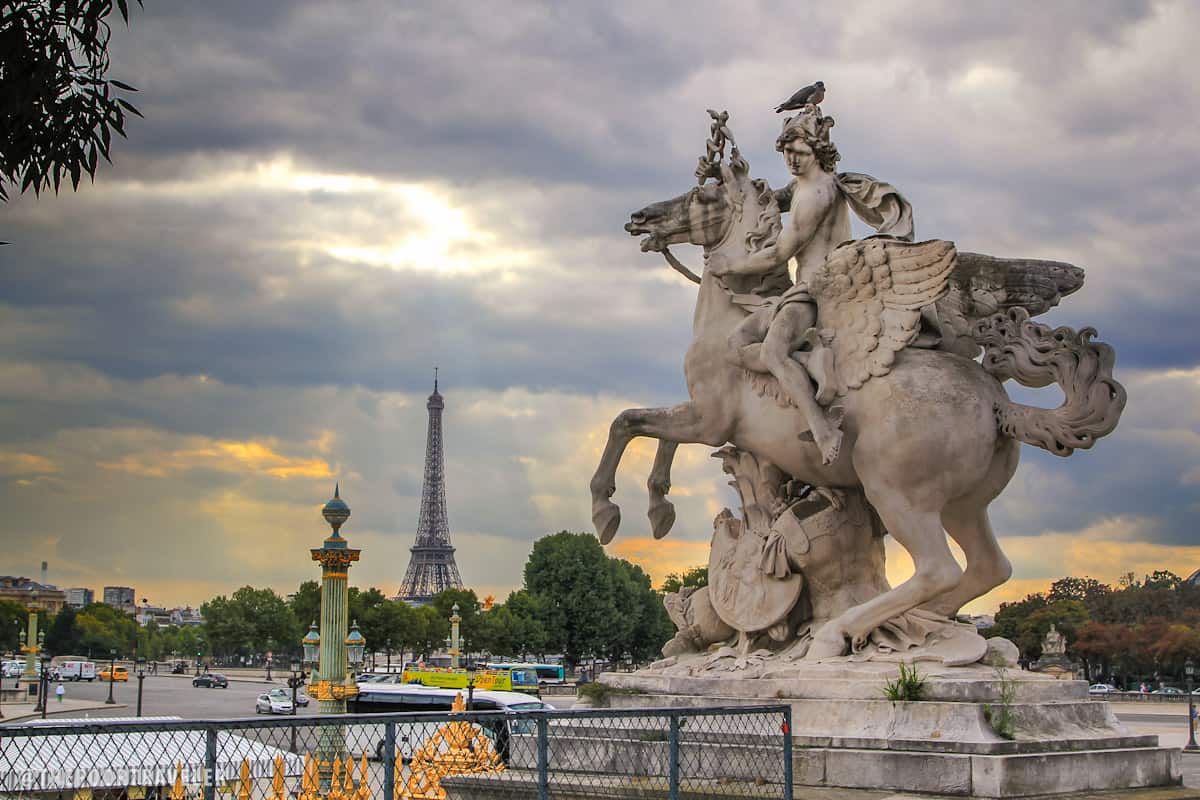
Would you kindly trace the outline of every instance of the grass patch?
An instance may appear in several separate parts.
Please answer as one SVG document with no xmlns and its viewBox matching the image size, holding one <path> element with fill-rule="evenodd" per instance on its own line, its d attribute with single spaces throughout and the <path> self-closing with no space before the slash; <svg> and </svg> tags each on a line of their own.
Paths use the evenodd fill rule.
<svg viewBox="0 0 1200 800">
<path fill-rule="evenodd" d="M 984 710 L 984 716 L 997 735 L 1006 740 L 1012 740 L 1016 737 L 1013 728 L 1011 709 L 1017 690 L 1016 682 L 1008 676 L 1006 670 L 1001 667 L 996 667 L 997 680 L 1000 688 L 998 704 L 986 706 Z"/>
<path fill-rule="evenodd" d="M 899 674 L 897 678 L 886 682 L 884 688 L 884 694 L 887 699 L 894 702 L 907 701 L 919 701 L 923 699 L 925 690 L 925 679 L 919 675 L 915 665 L 910 666 L 901 662 L 899 666 Z"/>
</svg>

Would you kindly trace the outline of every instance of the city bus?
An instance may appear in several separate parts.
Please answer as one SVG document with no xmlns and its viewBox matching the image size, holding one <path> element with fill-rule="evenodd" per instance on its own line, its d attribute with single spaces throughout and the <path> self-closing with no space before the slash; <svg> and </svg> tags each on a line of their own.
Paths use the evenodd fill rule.
<svg viewBox="0 0 1200 800">
<path fill-rule="evenodd" d="M 486 670 L 511 670 L 515 669 L 535 672 L 539 683 L 552 684 L 561 684 L 565 682 L 565 674 L 563 665 L 537 663 L 487 663 Z"/>
<path fill-rule="evenodd" d="M 464 690 L 473 682 L 474 689 L 485 690 L 519 692 L 540 697 L 537 673 L 530 669 L 512 669 L 492 670 L 488 669 L 469 671 L 464 669 L 442 668 L 409 664 L 405 666 L 400 680 L 406 684 L 420 684 L 425 686 Z"/>
</svg>

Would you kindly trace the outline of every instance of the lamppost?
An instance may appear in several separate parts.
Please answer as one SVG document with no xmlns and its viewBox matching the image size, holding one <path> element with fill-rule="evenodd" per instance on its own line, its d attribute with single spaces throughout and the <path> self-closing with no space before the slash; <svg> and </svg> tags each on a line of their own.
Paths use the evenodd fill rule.
<svg viewBox="0 0 1200 800">
<path fill-rule="evenodd" d="M 116 702 L 113 695 L 113 689 L 115 682 L 115 662 L 116 650 L 111 648 L 110 653 L 110 662 L 109 679 L 108 696 L 104 704 L 115 704 Z"/>
<path fill-rule="evenodd" d="M 1185 662 L 1186 683 L 1188 695 L 1189 740 L 1187 744 L 1183 749 L 1186 751 L 1195 751 L 1200 750 L 1195 739 L 1195 710 L 1193 690 L 1193 682 L 1195 671 L 1195 665 L 1190 656 Z"/>
<path fill-rule="evenodd" d="M 273 653 L 272 648 L 272 644 L 273 640 L 269 639 L 267 640 L 266 665 L 266 673 L 265 682 L 269 683 L 273 682 L 271 673 Z"/>
<path fill-rule="evenodd" d="M 346 540 L 340 535 L 340 528 L 351 515 L 350 508 L 340 497 L 340 487 L 335 486 L 335 495 L 322 508 L 322 515 L 332 529 L 332 534 L 324 540 L 322 547 L 311 549 L 311 559 L 321 564 L 322 572 L 318 673 L 311 687 L 321 714 L 345 714 L 347 698 L 357 694 L 357 684 L 353 681 L 347 684 L 348 570 L 351 564 L 359 560 L 361 550 L 349 548 Z M 320 728 L 317 757 L 321 792 L 329 790 L 333 758 L 346 755 L 344 729 L 334 725 L 327 725 Z"/>
<path fill-rule="evenodd" d="M 38 601 L 38 592 L 35 588 L 30 594 L 30 602 L 27 607 L 28 619 L 26 644 L 21 649 L 26 653 L 23 677 L 27 684 L 34 685 L 37 681 L 36 665 L 38 649 L 36 643 L 38 636 L 38 613 L 40 609 Z"/>
<path fill-rule="evenodd" d="M 460 631 L 460 624 L 462 619 L 459 613 L 460 608 L 458 604 L 454 603 L 452 607 L 452 614 L 450 618 L 451 628 L 451 646 L 448 652 L 451 659 L 451 668 L 458 668 L 460 665 L 461 646 Z"/>
<path fill-rule="evenodd" d="M 346 657 L 350 667 L 350 682 L 356 685 L 358 674 L 364 661 L 364 657 L 366 641 L 355 619 L 352 625 L 350 632 L 345 639 Z"/>
<path fill-rule="evenodd" d="M 137 670 L 138 688 L 137 695 L 136 716 L 141 718 L 142 714 L 143 682 L 146 676 L 146 659 L 143 657 L 138 657 L 137 662 Z"/>
<path fill-rule="evenodd" d="M 40 657 L 41 674 L 39 677 L 40 686 L 39 693 L 39 706 L 36 710 L 40 710 L 42 719 L 45 719 L 47 715 L 47 699 L 49 691 L 49 674 L 51 663 L 49 655 L 43 652 Z"/>
</svg>

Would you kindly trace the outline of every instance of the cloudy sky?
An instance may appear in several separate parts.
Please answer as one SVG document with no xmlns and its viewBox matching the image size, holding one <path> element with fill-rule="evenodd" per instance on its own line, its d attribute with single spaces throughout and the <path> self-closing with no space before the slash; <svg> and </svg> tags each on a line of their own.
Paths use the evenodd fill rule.
<svg viewBox="0 0 1200 800">
<path fill-rule="evenodd" d="M 114 34 L 111 76 L 135 85 L 145 120 L 133 119 L 94 184 L 60 196 L 16 197 L 1 209 L 0 316 L 0 501 L 5 509 L 0 573 L 35 575 L 43 559 L 59 586 L 127 584 L 155 604 L 197 603 L 248 583 L 285 592 L 319 573 L 306 554 L 326 533 L 318 511 L 337 479 L 354 513 L 344 532 L 365 553 L 351 580 L 396 592 L 416 528 L 432 367 L 442 367 L 449 518 L 461 573 L 471 587 L 503 597 L 518 584 L 531 541 L 551 531 L 589 529 L 588 482 L 610 420 L 622 407 L 666 405 L 686 398 L 681 369 L 696 291 L 621 230 L 630 210 L 686 190 L 709 128 L 705 108 L 724 108 L 755 173 L 780 186 L 788 178 L 773 144 L 779 123 L 772 106 L 809 81 L 824 79 L 843 169 L 872 173 L 898 186 L 913 202 L 919 236 L 954 239 L 963 250 L 1070 261 L 1087 269 L 1087 286 L 1047 317 L 1054 324 L 1094 325 L 1115 348 L 1130 402 L 1116 434 L 1066 461 L 1031 448 L 992 518 L 1015 565 L 1014 580 L 974 605 L 984 611 L 1068 573 L 1114 581 L 1121 573 L 1200 568 L 1200 314 L 1200 267 L 1193 253 L 1200 194 L 1200 90 L 1191 72 L 1200 7 L 1191 3 L 1110 2 L 660 3 L 149 2 Z M 632 447 L 618 481 L 626 522 L 610 552 L 641 562 L 655 577 L 705 561 L 713 514 L 733 499 L 706 447 L 682 447 L 674 479 L 679 521 L 668 540 L 649 540 L 644 483 L 653 451 L 645 441 Z M 894 557 L 889 571 L 903 578 L 905 559 Z"/>
</svg>

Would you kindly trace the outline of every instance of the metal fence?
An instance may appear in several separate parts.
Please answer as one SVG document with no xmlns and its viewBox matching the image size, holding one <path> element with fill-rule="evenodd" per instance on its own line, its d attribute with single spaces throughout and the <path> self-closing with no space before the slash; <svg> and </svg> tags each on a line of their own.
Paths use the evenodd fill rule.
<svg viewBox="0 0 1200 800">
<path fill-rule="evenodd" d="M 703 708 L 380 714 L 220 721 L 137 720 L 90 720 L 0 728 L 0 797 L 31 797 L 60 800 L 418 800 L 510 798 L 792 798 L 790 707 L 780 705 Z"/>
</svg>

